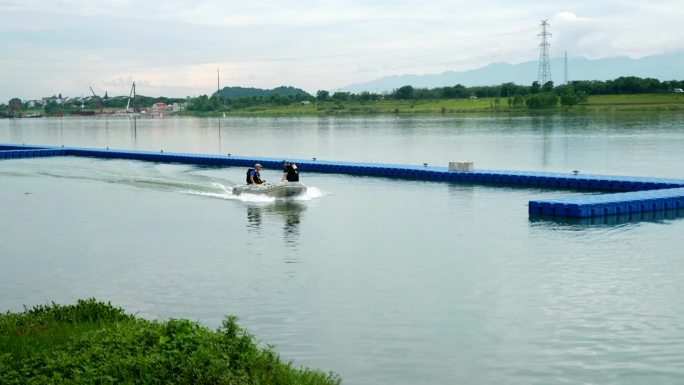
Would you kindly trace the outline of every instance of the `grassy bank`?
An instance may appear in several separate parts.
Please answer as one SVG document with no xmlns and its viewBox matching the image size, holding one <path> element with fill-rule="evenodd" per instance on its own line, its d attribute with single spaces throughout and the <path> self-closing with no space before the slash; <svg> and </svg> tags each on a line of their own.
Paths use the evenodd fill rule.
<svg viewBox="0 0 684 385">
<path fill-rule="evenodd" d="M 273 384 L 340 384 L 340 379 L 336 374 L 294 367 L 293 363 L 284 363 L 272 350 L 259 347 L 253 337 L 237 326 L 235 318 L 228 317 L 217 331 L 211 331 L 194 322 L 183 320 L 171 320 L 164 322 L 150 322 L 127 314 L 122 309 L 93 300 L 79 300 L 75 305 L 38 306 L 20 313 L 0 314 L 0 384 Z"/>
<path fill-rule="evenodd" d="M 334 102 L 317 102 L 306 105 L 298 104 L 284 105 L 263 105 L 226 110 L 225 115 L 353 115 L 376 114 L 400 114 L 405 115 L 420 114 L 437 115 L 481 113 L 519 114 L 524 115 L 538 112 L 524 106 L 518 107 L 508 106 L 508 98 L 494 98 L 462 99 L 395 100 L 387 100 L 360 102 L 356 101 Z M 684 94 L 666 93 L 653 94 L 605 95 L 589 96 L 587 102 L 568 108 L 559 106 L 543 112 L 558 113 L 581 113 L 635 111 L 684 111 Z M 187 111 L 184 115 L 199 116 L 222 116 L 224 112 L 195 112 Z"/>
<path fill-rule="evenodd" d="M 585 106 L 597 109 L 613 108 L 618 109 L 622 107 L 630 109 L 639 109 L 643 110 L 654 109 L 684 109 L 684 93 L 661 93 L 659 94 L 638 94 L 616 95 L 604 95 L 590 96 Z"/>
<path fill-rule="evenodd" d="M 183 111 L 179 115 L 205 117 L 232 116 L 279 116 L 316 115 L 320 116 L 335 115 L 376 115 L 380 114 L 403 115 L 439 115 L 462 114 L 493 114 L 534 115 L 539 113 L 550 114 L 574 114 L 618 112 L 665 111 L 679 113 L 684 112 L 684 93 L 657 93 L 647 94 L 597 95 L 588 97 L 587 101 L 571 107 L 558 106 L 552 109 L 536 110 L 530 109 L 526 106 L 508 106 L 508 97 L 494 98 L 479 98 L 396 100 L 342 101 L 318 101 L 308 104 L 293 103 L 288 105 L 270 104 L 261 104 L 242 108 L 228 107 L 219 111 Z M 27 115 L 36 114 L 46 116 L 41 108 L 23 111 Z M 104 115 L 115 113 L 116 109 L 105 109 Z"/>
</svg>

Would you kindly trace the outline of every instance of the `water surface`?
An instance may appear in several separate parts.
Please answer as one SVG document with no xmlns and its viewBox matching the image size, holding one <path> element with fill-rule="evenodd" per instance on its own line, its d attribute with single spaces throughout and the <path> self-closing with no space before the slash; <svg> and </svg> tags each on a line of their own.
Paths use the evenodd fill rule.
<svg viewBox="0 0 684 385">
<path fill-rule="evenodd" d="M 216 328 L 226 314 L 238 315 L 243 326 L 297 365 L 336 370 L 347 384 L 471 383 L 476 384 L 678 384 L 684 376 L 683 280 L 684 220 L 676 214 L 645 216 L 637 220 L 574 222 L 528 219 L 526 203 L 531 199 L 570 195 L 577 192 L 304 173 L 302 180 L 311 187 L 309 195 L 291 201 L 232 197 L 229 188 L 245 179 L 242 168 L 210 168 L 131 161 L 61 157 L 0 161 L 2 219 L 0 227 L 0 311 L 56 301 L 62 303 L 92 297 L 109 301 L 147 318 L 185 317 Z M 618 115 L 597 117 L 504 117 L 234 118 L 218 119 L 46 119 L 0 120 L 0 142 L 135 149 L 418 164 L 446 165 L 449 160 L 473 160 L 479 168 L 562 171 L 684 178 L 684 120 L 678 115 Z M 279 170 L 266 170 L 261 174 L 268 180 L 280 179 Z"/>
</svg>

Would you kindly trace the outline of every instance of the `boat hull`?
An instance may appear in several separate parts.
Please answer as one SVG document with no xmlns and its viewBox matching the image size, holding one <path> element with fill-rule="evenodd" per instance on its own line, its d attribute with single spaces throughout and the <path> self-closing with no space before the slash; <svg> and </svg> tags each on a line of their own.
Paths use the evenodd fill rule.
<svg viewBox="0 0 684 385">
<path fill-rule="evenodd" d="M 249 194 L 260 195 L 272 197 L 290 197 L 300 195 L 306 193 L 306 187 L 302 184 L 298 182 L 284 182 L 276 184 L 256 185 L 238 185 L 233 188 L 233 195 Z"/>
</svg>

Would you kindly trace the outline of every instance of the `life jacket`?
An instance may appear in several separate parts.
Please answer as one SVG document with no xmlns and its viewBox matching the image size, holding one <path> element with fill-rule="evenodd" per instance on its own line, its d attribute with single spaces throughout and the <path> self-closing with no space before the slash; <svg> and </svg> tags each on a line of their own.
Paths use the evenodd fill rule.
<svg viewBox="0 0 684 385">
<path fill-rule="evenodd" d="M 286 179 L 287 181 L 292 182 L 297 182 L 299 181 L 299 177 L 297 169 L 297 166 L 294 164 L 290 164 L 285 167 L 286 174 L 287 172 Z"/>
<path fill-rule="evenodd" d="M 256 184 L 262 183 L 261 179 L 260 178 L 260 172 L 253 168 L 251 168 L 247 170 L 246 177 L 246 184 L 253 184 L 250 180 L 250 175 L 253 175 L 253 179 Z"/>
</svg>

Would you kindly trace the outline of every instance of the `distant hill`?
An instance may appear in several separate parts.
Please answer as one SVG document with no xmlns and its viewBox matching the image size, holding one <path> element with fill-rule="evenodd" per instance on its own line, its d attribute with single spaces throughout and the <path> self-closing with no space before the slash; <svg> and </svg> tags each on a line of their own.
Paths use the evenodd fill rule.
<svg viewBox="0 0 684 385">
<path fill-rule="evenodd" d="M 461 84 L 467 87 L 493 85 L 509 82 L 528 85 L 537 80 L 538 60 L 516 64 L 502 63 L 494 63 L 478 69 L 460 72 L 448 71 L 440 74 L 422 75 L 402 75 L 385 77 L 365 83 L 355 84 L 343 87 L 342 91 L 357 93 L 364 91 L 381 93 L 386 91 L 390 92 L 405 85 L 410 85 L 417 88 L 431 88 L 449 86 Z M 631 76 L 656 78 L 662 81 L 669 80 L 684 80 L 684 51 L 675 53 L 645 57 L 638 59 L 632 59 L 628 57 L 619 57 L 591 60 L 582 57 L 568 58 L 568 80 L 609 80 L 624 76 Z M 553 58 L 551 62 L 552 80 L 557 84 L 562 84 L 564 80 L 564 58 Z"/>
<path fill-rule="evenodd" d="M 272 89 L 247 88 L 241 87 L 225 87 L 219 91 L 218 90 L 219 95 L 227 99 L 237 99 L 245 97 L 259 96 L 259 97 L 275 95 L 276 94 L 284 96 L 296 96 L 294 95 L 310 96 L 308 93 L 301 89 L 288 86 L 282 86 Z"/>
</svg>

